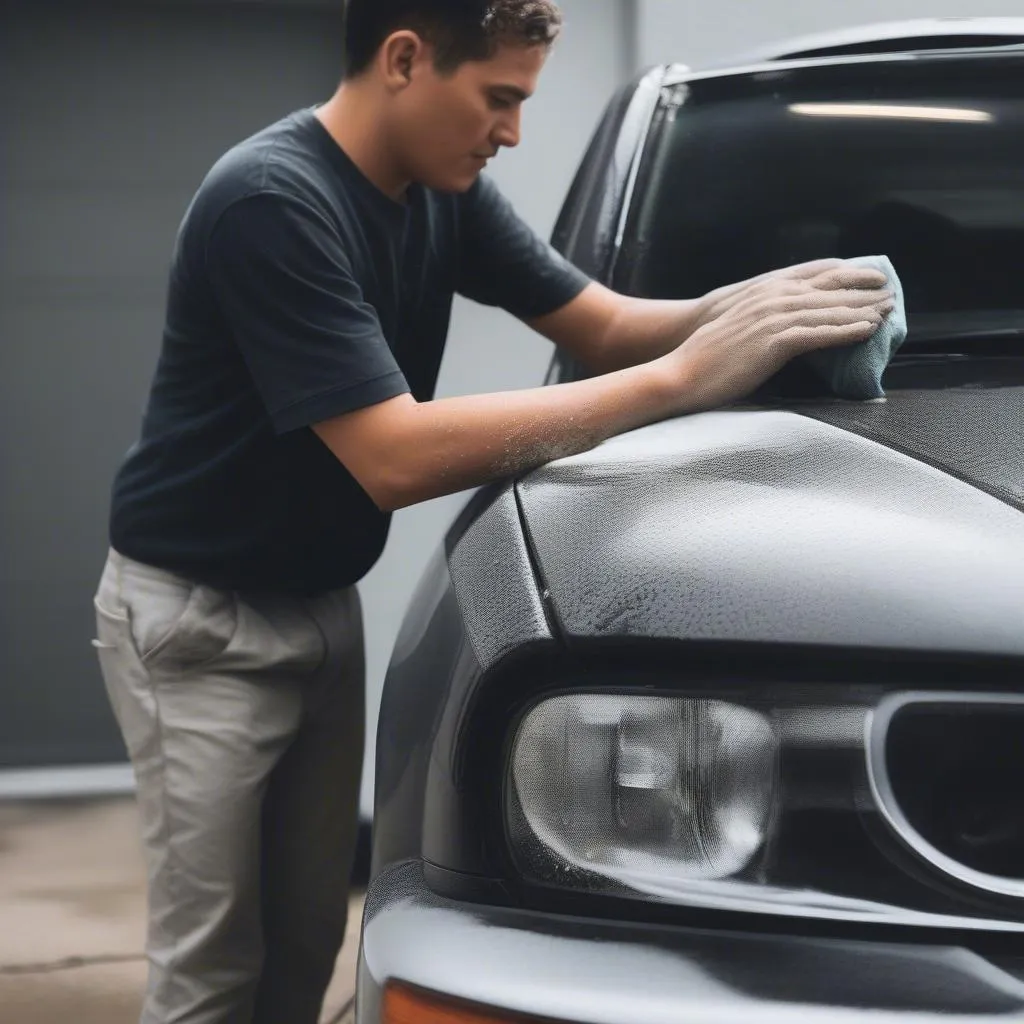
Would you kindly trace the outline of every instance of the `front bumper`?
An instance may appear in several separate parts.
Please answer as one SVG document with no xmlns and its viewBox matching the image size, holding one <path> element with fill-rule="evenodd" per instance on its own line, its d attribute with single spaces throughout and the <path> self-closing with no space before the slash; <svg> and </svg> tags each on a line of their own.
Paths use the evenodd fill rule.
<svg viewBox="0 0 1024 1024">
<path fill-rule="evenodd" d="M 494 1009 L 547 1020 L 597 1024 L 680 1024 L 847 1022 L 890 1024 L 917 1022 L 1024 1021 L 1024 982 L 973 952 L 961 947 L 727 932 L 583 919 L 458 902 L 435 895 L 425 884 L 420 864 L 411 862 L 390 869 L 377 879 L 367 897 L 359 967 L 357 1024 L 379 1024 L 384 986 L 391 980 Z"/>
</svg>

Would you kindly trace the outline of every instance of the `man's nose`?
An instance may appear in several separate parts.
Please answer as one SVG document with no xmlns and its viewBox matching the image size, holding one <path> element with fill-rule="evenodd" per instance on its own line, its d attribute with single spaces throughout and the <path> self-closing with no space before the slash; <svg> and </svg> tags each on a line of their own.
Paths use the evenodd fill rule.
<svg viewBox="0 0 1024 1024">
<path fill-rule="evenodd" d="M 514 113 L 502 118 L 497 125 L 492 137 L 495 147 L 515 148 L 519 145 L 521 138 L 521 116 L 518 109 Z"/>
</svg>

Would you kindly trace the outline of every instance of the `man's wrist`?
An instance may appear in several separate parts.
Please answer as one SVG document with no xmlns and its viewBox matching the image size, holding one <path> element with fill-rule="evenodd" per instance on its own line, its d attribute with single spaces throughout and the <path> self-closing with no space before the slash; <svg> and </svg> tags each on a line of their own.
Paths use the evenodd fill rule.
<svg viewBox="0 0 1024 1024">
<path fill-rule="evenodd" d="M 713 322 L 722 311 L 716 307 L 716 299 L 720 297 L 719 293 L 712 292 L 698 299 L 692 300 L 691 327 L 687 338 L 701 328 Z"/>
<path fill-rule="evenodd" d="M 649 362 L 642 367 L 644 378 L 642 400 L 645 409 L 651 413 L 650 422 L 678 415 L 685 409 L 689 380 L 685 368 L 687 361 L 680 352 L 674 351 Z"/>
</svg>

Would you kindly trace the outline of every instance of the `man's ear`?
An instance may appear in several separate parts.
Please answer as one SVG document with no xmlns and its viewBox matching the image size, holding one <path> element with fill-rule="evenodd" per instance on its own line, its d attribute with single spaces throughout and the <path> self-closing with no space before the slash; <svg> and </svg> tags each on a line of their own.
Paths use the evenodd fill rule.
<svg viewBox="0 0 1024 1024">
<path fill-rule="evenodd" d="M 425 56 L 426 45 L 418 34 L 410 30 L 403 30 L 394 33 L 385 40 L 381 48 L 379 60 L 385 82 L 391 89 L 398 90 L 405 88 L 411 83 L 415 67 Z"/>
</svg>

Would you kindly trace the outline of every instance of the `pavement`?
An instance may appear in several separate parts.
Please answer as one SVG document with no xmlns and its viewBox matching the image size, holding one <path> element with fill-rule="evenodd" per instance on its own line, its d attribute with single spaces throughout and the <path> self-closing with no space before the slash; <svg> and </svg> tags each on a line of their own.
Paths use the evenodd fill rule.
<svg viewBox="0 0 1024 1024">
<path fill-rule="evenodd" d="M 145 924 L 144 870 L 139 849 L 134 804 L 129 798 L 94 802 L 0 803 L 0 1024 L 137 1024 L 147 969 L 142 953 Z M 360 893 L 352 898 L 349 917 L 350 927 L 324 1007 L 321 1024 L 350 1024 L 363 897 Z"/>
</svg>

